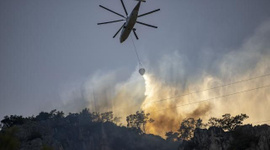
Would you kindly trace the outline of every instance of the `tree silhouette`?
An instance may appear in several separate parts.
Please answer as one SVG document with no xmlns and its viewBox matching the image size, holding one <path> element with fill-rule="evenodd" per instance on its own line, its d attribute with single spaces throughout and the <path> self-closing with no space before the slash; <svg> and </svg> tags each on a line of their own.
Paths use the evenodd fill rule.
<svg viewBox="0 0 270 150">
<path fill-rule="evenodd" d="M 36 116 L 36 120 L 38 121 L 47 120 L 51 118 L 52 116 L 50 113 L 46 112 L 40 112 L 39 115 Z"/>
<path fill-rule="evenodd" d="M 178 132 L 174 132 L 170 131 L 171 132 L 166 132 L 165 137 L 166 135 L 166 140 L 169 141 L 174 141 L 172 142 L 178 141 L 179 137 L 179 133 Z"/>
<path fill-rule="evenodd" d="M 209 119 L 208 123 L 209 127 L 215 126 L 216 127 L 221 127 L 223 130 L 228 131 L 233 131 L 237 126 L 242 125 L 244 120 L 250 117 L 245 114 L 237 115 L 233 117 L 233 116 L 230 115 L 232 114 L 225 114 L 221 116 L 223 117 L 221 118 L 215 118 L 213 117 Z"/>
<path fill-rule="evenodd" d="M 194 118 L 187 118 L 189 119 L 184 119 L 181 124 L 179 130 L 178 129 L 180 136 L 180 138 L 184 140 L 189 140 L 193 135 L 194 131 L 196 127 L 196 122 Z"/>
<path fill-rule="evenodd" d="M 7 128 L 11 127 L 15 125 L 21 125 L 25 123 L 25 122 L 34 118 L 31 117 L 27 118 L 21 117 L 23 116 L 12 115 L 10 116 L 5 116 L 3 120 L 0 122 L 3 124 L 3 128 Z"/>
<path fill-rule="evenodd" d="M 86 126 L 90 124 L 92 121 L 93 123 L 93 116 L 90 112 L 88 108 L 83 109 L 81 112 L 80 112 L 78 116 L 79 124 L 82 125 L 86 125 Z"/>
<path fill-rule="evenodd" d="M 202 119 L 200 119 L 200 118 L 196 120 L 193 118 L 186 118 L 188 119 L 184 119 L 181 124 L 179 129 L 178 130 L 179 135 L 179 139 L 184 140 L 190 140 L 193 136 L 194 132 L 196 128 L 205 128 L 206 126 L 206 125 L 202 123 Z"/>
<path fill-rule="evenodd" d="M 111 111 L 109 112 L 107 112 L 101 113 L 101 118 L 102 122 L 113 122 L 113 112 Z"/>
<path fill-rule="evenodd" d="M 65 115 L 63 111 L 58 111 L 54 114 L 54 118 L 59 118 L 57 119 L 64 118 L 64 114 Z"/>
<path fill-rule="evenodd" d="M 122 117 L 114 117 L 113 122 L 115 124 L 121 126 L 122 124 L 121 122 L 120 124 L 121 118 Z"/>
<path fill-rule="evenodd" d="M 126 117 L 127 125 L 127 127 L 132 128 L 133 128 L 143 131 L 141 132 L 145 132 L 145 127 L 146 123 L 151 123 L 155 121 L 151 118 L 149 118 L 150 114 L 150 113 L 145 114 L 145 112 L 144 111 L 140 111 L 142 112 L 137 111 L 136 114 L 132 114 Z"/>
</svg>

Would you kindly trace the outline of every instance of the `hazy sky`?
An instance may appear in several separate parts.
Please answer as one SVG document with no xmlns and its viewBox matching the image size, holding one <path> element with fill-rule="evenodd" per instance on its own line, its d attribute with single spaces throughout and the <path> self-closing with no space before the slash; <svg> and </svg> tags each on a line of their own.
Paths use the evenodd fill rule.
<svg viewBox="0 0 270 150">
<path fill-rule="evenodd" d="M 122 24 L 118 23 L 101 26 L 97 26 L 97 22 L 107 21 L 120 18 L 118 16 L 98 7 L 101 4 L 118 12 L 124 14 L 120 0 L 0 0 L 0 119 L 5 115 L 17 114 L 24 115 L 35 115 L 41 111 L 47 111 L 61 107 L 64 93 L 74 86 L 79 86 L 98 72 L 104 73 L 114 71 L 121 72 L 117 80 L 126 80 L 134 71 L 138 64 L 132 43 L 130 38 L 124 43 L 120 45 L 119 36 L 114 39 L 112 37 Z M 158 26 L 158 30 L 139 25 L 136 25 L 139 41 L 135 41 L 140 56 L 144 63 L 151 67 L 150 69 L 155 70 L 155 66 L 165 54 L 171 54 L 176 51 L 191 62 L 185 65 L 187 75 L 198 75 L 205 61 L 220 59 L 224 55 L 238 48 L 246 39 L 254 34 L 256 28 L 270 19 L 270 0 L 265 0 L 150 0 L 142 4 L 140 13 L 144 13 L 161 7 L 160 12 L 140 18 L 141 21 Z M 132 0 L 124 0 L 129 12 L 138 3 Z M 208 66 L 207 70 L 215 73 L 215 68 Z M 170 78 L 169 82 L 174 82 L 174 78 Z"/>
</svg>

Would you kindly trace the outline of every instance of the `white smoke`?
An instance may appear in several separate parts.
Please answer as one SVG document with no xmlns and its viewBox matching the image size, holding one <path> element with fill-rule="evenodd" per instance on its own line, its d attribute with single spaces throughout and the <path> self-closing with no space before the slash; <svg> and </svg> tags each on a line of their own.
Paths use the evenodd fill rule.
<svg viewBox="0 0 270 150">
<path fill-rule="evenodd" d="M 176 51 L 174 53 L 164 55 L 159 64 L 152 66 L 146 66 L 146 74 L 143 78 L 137 71 L 137 67 L 128 80 L 120 82 L 116 77 L 120 75 L 116 72 L 97 74 L 91 77 L 87 82 L 83 84 L 83 92 L 79 91 L 84 94 L 76 94 L 91 111 L 114 111 L 115 114 L 123 117 L 121 121 L 125 122 L 125 116 L 135 112 L 140 109 L 150 113 L 155 122 L 147 125 L 147 132 L 162 135 L 167 131 L 177 129 L 182 119 L 189 117 L 201 118 L 206 120 L 210 117 L 219 117 L 226 113 L 236 114 L 245 113 L 250 116 L 246 123 L 257 122 L 270 119 L 269 113 L 267 113 L 270 106 L 270 88 L 255 88 L 270 85 L 270 77 L 266 76 L 220 88 L 216 88 L 201 92 L 203 90 L 244 80 L 270 73 L 270 22 L 266 22 L 256 30 L 253 36 L 245 40 L 243 44 L 238 48 L 216 59 L 210 58 L 217 55 L 211 55 L 203 61 L 202 68 L 198 68 L 194 75 L 188 67 L 193 66 L 196 68 L 196 65 L 189 65 L 193 63 L 188 57 Z M 202 103 L 193 103 L 203 100 L 212 99 Z M 186 96 L 180 96 L 188 93 L 190 93 Z M 173 108 L 180 105 L 181 107 Z"/>
</svg>

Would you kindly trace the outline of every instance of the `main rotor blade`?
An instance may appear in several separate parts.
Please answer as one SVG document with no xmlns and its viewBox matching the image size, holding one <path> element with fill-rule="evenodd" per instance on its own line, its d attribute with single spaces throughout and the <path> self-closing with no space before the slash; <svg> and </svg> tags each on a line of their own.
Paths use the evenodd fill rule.
<svg viewBox="0 0 270 150">
<path fill-rule="evenodd" d="M 113 37 L 114 39 L 116 37 L 119 32 L 120 32 L 123 27 L 124 27 L 125 23 L 124 23 L 116 33 Z"/>
<path fill-rule="evenodd" d="M 137 23 L 143 25 L 154 28 L 158 28 L 159 27 L 148 24 L 142 22 L 136 21 Z"/>
<path fill-rule="evenodd" d="M 128 16 L 128 14 L 124 3 L 123 0 L 120 0 L 124 9 L 126 16 Z"/>
<path fill-rule="evenodd" d="M 119 19 L 121 20 L 117 20 L 105 22 L 97 23 L 97 25 L 99 25 L 106 24 L 120 22 L 125 20 L 123 19 Z"/>
<path fill-rule="evenodd" d="M 127 18 L 122 15 L 112 10 L 101 5 L 99 5 L 100 7 L 106 10 L 115 14 L 124 18 Z"/>
<path fill-rule="evenodd" d="M 151 14 L 155 12 L 160 11 L 160 9 L 158 9 L 151 11 L 140 15 L 137 17 L 140 17 Z"/>
<path fill-rule="evenodd" d="M 133 32 L 137 40 L 139 40 L 139 39 L 136 33 L 136 29 L 133 28 Z"/>
</svg>

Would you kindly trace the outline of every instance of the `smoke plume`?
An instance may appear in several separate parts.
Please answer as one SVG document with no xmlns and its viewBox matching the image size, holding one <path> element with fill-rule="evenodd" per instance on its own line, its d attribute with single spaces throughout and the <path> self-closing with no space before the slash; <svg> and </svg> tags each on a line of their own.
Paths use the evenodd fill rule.
<svg viewBox="0 0 270 150">
<path fill-rule="evenodd" d="M 234 115 L 245 113 L 250 116 L 246 123 L 254 123 L 270 119 L 269 113 L 267 113 L 270 106 L 270 88 L 267 86 L 270 85 L 270 77 L 266 75 L 270 73 L 270 22 L 266 22 L 255 31 L 254 35 L 244 41 L 240 47 L 231 51 L 224 55 L 212 55 L 204 59 L 203 64 L 197 65 L 196 64 L 192 65 L 193 61 L 186 59 L 189 57 L 177 51 L 171 54 L 165 54 L 159 63 L 154 66 L 146 65 L 146 73 L 143 77 L 137 72 L 138 68 L 131 74 L 130 78 L 125 81 L 121 81 L 117 78 L 119 75 L 118 71 L 107 73 L 100 73 L 91 78 L 83 84 L 83 89 L 77 91 L 83 94 L 76 94 L 91 111 L 113 111 L 115 115 L 122 117 L 123 124 L 126 116 L 139 110 L 143 110 L 151 115 L 155 122 L 147 124 L 146 129 L 147 132 L 163 136 L 167 131 L 177 131 L 182 120 L 190 117 L 203 119 L 205 122 L 210 117 L 219 117 L 226 113 L 230 113 Z M 190 72 L 189 66 L 193 66 L 196 73 Z M 196 69 L 196 66 L 201 67 Z"/>
</svg>

